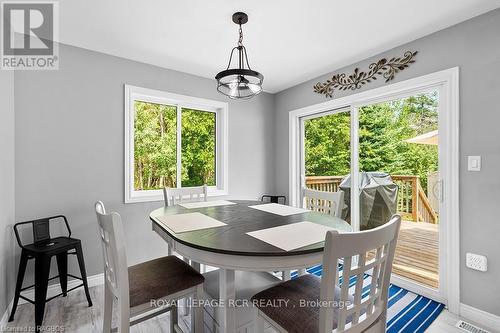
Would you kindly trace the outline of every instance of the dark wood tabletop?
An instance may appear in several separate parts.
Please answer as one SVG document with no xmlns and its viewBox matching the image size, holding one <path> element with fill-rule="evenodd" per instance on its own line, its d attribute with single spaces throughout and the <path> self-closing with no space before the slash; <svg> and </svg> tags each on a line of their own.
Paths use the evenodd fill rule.
<svg viewBox="0 0 500 333">
<path fill-rule="evenodd" d="M 254 201 L 230 200 L 235 205 L 218 206 L 202 208 L 188 209 L 178 205 L 156 209 L 150 215 L 151 221 L 161 227 L 171 237 L 182 244 L 206 251 L 227 254 L 253 256 L 277 256 L 298 255 L 323 251 L 324 242 L 314 244 L 291 251 L 286 251 L 255 238 L 246 234 L 248 232 L 306 221 L 332 227 L 342 232 L 352 231 L 351 226 L 342 219 L 319 213 L 313 212 L 301 213 L 287 216 L 283 216 L 248 207 L 252 205 L 265 204 L 264 202 Z M 157 221 L 155 217 L 195 212 L 199 212 L 227 224 L 226 226 L 179 233 L 173 233 L 161 223 Z"/>
</svg>

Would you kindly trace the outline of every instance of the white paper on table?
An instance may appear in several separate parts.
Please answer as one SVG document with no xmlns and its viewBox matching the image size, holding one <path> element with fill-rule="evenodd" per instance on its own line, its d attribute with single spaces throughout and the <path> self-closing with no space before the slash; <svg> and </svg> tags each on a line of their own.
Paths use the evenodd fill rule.
<svg viewBox="0 0 500 333">
<path fill-rule="evenodd" d="M 310 212 L 310 211 L 306 209 L 300 208 L 274 203 L 267 203 L 269 204 L 253 205 L 248 207 L 252 208 L 267 212 L 283 216 L 287 216 L 301 213 Z"/>
<path fill-rule="evenodd" d="M 175 233 L 179 233 L 210 228 L 225 226 L 226 224 L 215 219 L 198 212 L 193 213 L 168 215 L 157 217 L 160 222 Z"/>
<path fill-rule="evenodd" d="M 213 201 L 207 201 L 195 202 L 183 203 L 179 203 L 179 206 L 189 209 L 199 208 L 212 207 L 218 206 L 233 205 L 236 203 L 224 200 L 215 200 Z"/>
<path fill-rule="evenodd" d="M 320 242 L 324 241 L 328 230 L 334 230 L 334 228 L 306 221 L 296 223 L 270 228 L 249 232 L 247 234 L 253 237 L 284 250 L 289 251 Z"/>
</svg>

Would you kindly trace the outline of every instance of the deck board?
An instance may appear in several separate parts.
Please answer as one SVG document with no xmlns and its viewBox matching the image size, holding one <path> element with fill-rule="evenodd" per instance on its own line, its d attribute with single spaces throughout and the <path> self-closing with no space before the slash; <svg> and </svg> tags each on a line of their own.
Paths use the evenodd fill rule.
<svg viewBox="0 0 500 333">
<path fill-rule="evenodd" d="M 433 288 L 438 288 L 439 284 L 439 277 L 438 273 L 439 261 L 439 240 L 438 225 L 434 224 L 419 222 L 402 221 L 393 267 L 393 273 L 398 275 L 418 282 Z"/>
<path fill-rule="evenodd" d="M 438 225 L 429 223 L 405 221 L 402 222 L 393 265 L 393 274 L 395 274 L 433 288 L 438 288 L 439 284 L 439 254 L 439 240 Z M 368 254 L 368 259 L 374 258 L 374 252 Z"/>
</svg>

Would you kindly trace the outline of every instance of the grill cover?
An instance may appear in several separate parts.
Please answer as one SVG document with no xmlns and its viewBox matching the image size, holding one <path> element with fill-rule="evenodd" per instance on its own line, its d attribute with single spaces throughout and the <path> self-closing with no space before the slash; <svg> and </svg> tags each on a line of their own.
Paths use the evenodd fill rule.
<svg viewBox="0 0 500 333">
<path fill-rule="evenodd" d="M 360 226 L 361 230 L 365 230 L 375 228 L 388 222 L 392 216 L 397 210 L 397 203 L 398 185 L 393 182 L 389 174 L 378 172 L 362 172 L 360 176 Z M 350 221 L 350 200 L 351 176 L 347 175 L 340 184 L 339 188 L 345 192 L 344 198 L 345 206 L 342 216 L 346 221 Z"/>
</svg>

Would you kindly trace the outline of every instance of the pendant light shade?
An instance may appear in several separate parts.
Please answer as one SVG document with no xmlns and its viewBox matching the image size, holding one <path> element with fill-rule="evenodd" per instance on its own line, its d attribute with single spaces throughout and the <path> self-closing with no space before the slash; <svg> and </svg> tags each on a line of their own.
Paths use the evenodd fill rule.
<svg viewBox="0 0 500 333">
<path fill-rule="evenodd" d="M 263 75 L 260 73 L 251 69 L 248 60 L 246 49 L 243 44 L 242 24 L 245 24 L 248 20 L 248 16 L 244 13 L 238 12 L 233 15 L 233 22 L 239 25 L 239 36 L 238 45 L 232 49 L 228 65 L 226 69 L 218 73 L 215 78 L 217 81 L 217 90 L 221 93 L 233 99 L 248 99 L 258 94 L 262 91 Z M 235 52 L 237 50 L 238 60 L 238 67 L 231 68 L 232 59 Z"/>
</svg>

